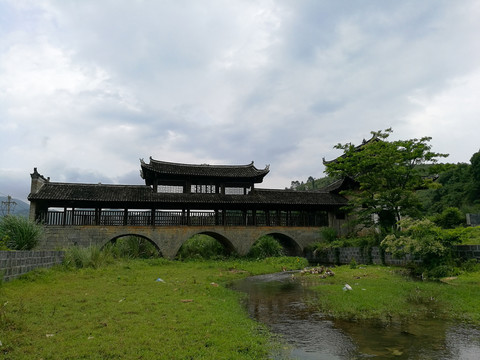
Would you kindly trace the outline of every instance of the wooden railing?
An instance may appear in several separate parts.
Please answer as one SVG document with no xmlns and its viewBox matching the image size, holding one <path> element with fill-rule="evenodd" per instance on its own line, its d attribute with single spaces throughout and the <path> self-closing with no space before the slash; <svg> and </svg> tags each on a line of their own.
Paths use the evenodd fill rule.
<svg viewBox="0 0 480 360">
<path fill-rule="evenodd" d="M 85 210 L 76 209 L 64 211 L 57 211 L 49 210 L 40 217 L 40 221 L 46 225 L 55 225 L 70 226 L 74 225 L 125 226 L 212 226 L 218 225 L 223 226 L 313 226 L 317 227 L 328 226 L 328 215 L 324 212 L 310 213 L 302 212 L 250 211 L 246 212 L 238 211 L 182 211 L 140 210 Z"/>
</svg>

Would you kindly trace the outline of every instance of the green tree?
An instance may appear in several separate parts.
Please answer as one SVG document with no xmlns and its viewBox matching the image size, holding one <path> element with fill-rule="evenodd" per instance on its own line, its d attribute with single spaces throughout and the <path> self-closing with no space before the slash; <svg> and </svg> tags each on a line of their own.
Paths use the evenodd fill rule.
<svg viewBox="0 0 480 360">
<path fill-rule="evenodd" d="M 398 221 L 404 216 L 419 217 L 420 203 L 415 193 L 419 189 L 435 186 L 432 177 L 426 172 L 436 172 L 435 167 L 420 166 L 428 163 L 435 164 L 438 157 L 445 157 L 449 155 L 432 152 L 429 144 L 430 136 L 417 139 L 386 141 L 393 129 L 387 129 L 383 131 L 372 132 L 373 137 L 359 146 L 350 143 L 337 145 L 334 147 L 344 151 L 343 155 L 333 161 L 326 163 L 326 173 L 332 177 L 350 177 L 358 183 L 358 189 L 347 190 L 342 193 L 349 198 L 348 210 L 355 214 L 354 221 L 367 227 L 372 226 L 377 218 L 384 230 L 391 230 Z"/>
<path fill-rule="evenodd" d="M 471 171 L 473 182 L 472 180 L 472 185 L 471 200 L 474 202 L 480 202 L 480 151 L 479 151 L 474 154 L 473 155 L 470 160 L 471 164 Z"/>
</svg>

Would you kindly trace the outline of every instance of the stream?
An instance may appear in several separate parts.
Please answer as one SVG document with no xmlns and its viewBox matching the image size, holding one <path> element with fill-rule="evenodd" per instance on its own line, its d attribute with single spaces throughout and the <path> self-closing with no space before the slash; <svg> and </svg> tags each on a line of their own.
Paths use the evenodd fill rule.
<svg viewBox="0 0 480 360">
<path fill-rule="evenodd" d="M 480 359 L 480 329 L 462 324 L 430 319 L 391 323 L 387 325 L 372 321 L 359 323 L 344 321 L 330 320 L 312 306 L 318 294 L 307 288 L 316 284 L 314 277 L 302 278 L 292 278 L 292 273 L 285 272 L 247 278 L 233 284 L 233 288 L 248 295 L 246 304 L 249 314 L 258 321 L 265 324 L 274 333 L 279 335 L 285 346 L 281 352 L 273 355 L 275 359 L 371 359 L 406 359 L 475 360 Z"/>
</svg>

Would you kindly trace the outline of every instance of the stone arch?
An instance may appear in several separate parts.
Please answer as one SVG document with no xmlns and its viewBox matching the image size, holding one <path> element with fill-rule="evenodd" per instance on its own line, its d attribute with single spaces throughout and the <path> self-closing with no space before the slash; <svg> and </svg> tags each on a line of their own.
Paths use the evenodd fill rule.
<svg viewBox="0 0 480 360">
<path fill-rule="evenodd" d="M 175 254 L 175 258 L 178 254 L 182 245 L 189 239 L 196 235 L 207 235 L 215 239 L 216 240 L 224 247 L 228 254 L 231 254 L 237 252 L 237 250 L 233 244 L 228 238 L 221 234 L 217 232 L 213 231 L 207 231 L 197 231 L 189 233 L 187 238 L 184 239 L 180 245 L 176 250 Z"/>
<path fill-rule="evenodd" d="M 141 238 L 147 241 L 155 247 L 158 252 L 159 257 L 163 257 L 163 256 L 162 252 L 157 243 L 148 237 L 147 236 L 136 233 L 124 233 L 116 235 L 109 240 L 101 247 L 102 249 L 109 244 L 115 244 L 118 239 L 126 237 L 136 237 Z"/>
<path fill-rule="evenodd" d="M 271 236 L 278 240 L 284 249 L 287 256 L 303 256 L 303 250 L 301 246 L 297 243 L 294 238 L 284 233 L 272 231 L 273 232 L 267 232 L 262 235 L 262 236 L 267 235 Z"/>
</svg>

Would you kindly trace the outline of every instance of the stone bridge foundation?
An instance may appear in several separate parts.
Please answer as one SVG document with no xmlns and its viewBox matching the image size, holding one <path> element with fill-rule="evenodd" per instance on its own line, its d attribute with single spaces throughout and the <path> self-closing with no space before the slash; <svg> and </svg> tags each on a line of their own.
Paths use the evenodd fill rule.
<svg viewBox="0 0 480 360">
<path fill-rule="evenodd" d="M 208 226 L 167 226 L 163 227 L 143 226 L 45 226 L 45 236 L 40 245 L 40 249 L 51 250 L 64 249 L 74 245 L 83 246 L 95 245 L 102 246 L 123 236 L 139 236 L 148 240 L 157 246 L 164 258 L 174 259 L 183 243 L 196 234 L 205 234 L 213 237 L 229 250 L 246 256 L 254 242 L 264 235 L 272 235 L 278 239 L 286 249 L 289 255 L 302 255 L 306 246 L 321 240 L 320 227 L 282 227 Z"/>
</svg>

